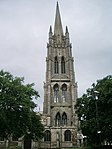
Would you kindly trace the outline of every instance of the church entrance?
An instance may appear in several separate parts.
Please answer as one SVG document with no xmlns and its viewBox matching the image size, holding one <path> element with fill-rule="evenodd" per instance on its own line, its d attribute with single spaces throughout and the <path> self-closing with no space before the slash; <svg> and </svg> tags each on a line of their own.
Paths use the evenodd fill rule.
<svg viewBox="0 0 112 149">
<path fill-rule="evenodd" d="M 30 135 L 26 136 L 24 138 L 24 149 L 31 149 L 31 139 Z"/>
</svg>

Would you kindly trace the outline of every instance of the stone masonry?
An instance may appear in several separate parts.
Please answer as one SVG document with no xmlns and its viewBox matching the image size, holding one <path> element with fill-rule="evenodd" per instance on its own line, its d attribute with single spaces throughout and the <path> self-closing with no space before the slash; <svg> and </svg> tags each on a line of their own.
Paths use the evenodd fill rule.
<svg viewBox="0 0 112 149">
<path fill-rule="evenodd" d="M 60 15 L 59 6 L 57 2 L 54 28 L 54 32 L 53 33 L 52 28 L 50 25 L 49 34 L 49 40 L 47 46 L 46 70 L 46 79 L 44 85 L 44 93 L 43 114 L 43 118 L 42 120 L 45 126 L 45 136 L 43 140 L 41 141 L 40 146 L 43 147 L 53 148 L 58 147 L 72 147 L 77 145 L 77 124 L 78 126 L 77 116 L 75 112 L 75 107 L 77 96 L 77 83 L 75 82 L 74 65 L 74 60 L 72 56 L 72 47 L 70 41 L 68 29 L 66 26 L 65 32 L 64 34 Z"/>
</svg>

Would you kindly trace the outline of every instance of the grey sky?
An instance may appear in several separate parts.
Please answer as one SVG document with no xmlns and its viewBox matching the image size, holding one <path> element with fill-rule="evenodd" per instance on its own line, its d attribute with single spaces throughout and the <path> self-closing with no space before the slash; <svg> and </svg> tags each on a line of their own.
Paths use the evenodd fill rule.
<svg viewBox="0 0 112 149">
<path fill-rule="evenodd" d="M 48 36 L 49 26 L 54 24 L 55 10 L 56 4 L 56 0 L 0 0 L 0 68 L 10 72 L 15 76 L 25 77 L 25 82 L 30 83 L 35 82 L 35 88 L 38 90 L 41 97 L 43 100 L 43 81 L 45 81 L 45 60 L 47 51 L 46 44 L 48 40 Z M 78 92 L 80 97 L 84 93 L 86 89 L 90 87 L 93 82 L 106 76 L 112 73 L 112 24 L 112 0 L 59 0 L 59 4 L 64 31 L 67 24 L 70 33 L 70 37 L 73 48 L 72 50 L 75 62 L 75 68 L 76 80 L 78 83 Z M 38 101 L 42 108 L 42 100 Z"/>
</svg>

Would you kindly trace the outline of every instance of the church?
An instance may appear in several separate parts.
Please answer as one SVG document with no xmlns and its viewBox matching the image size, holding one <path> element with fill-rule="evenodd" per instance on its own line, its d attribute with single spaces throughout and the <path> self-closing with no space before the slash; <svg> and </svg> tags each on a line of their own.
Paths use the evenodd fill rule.
<svg viewBox="0 0 112 149">
<path fill-rule="evenodd" d="M 71 147 L 77 146 L 78 119 L 76 114 L 75 107 L 77 96 L 77 83 L 75 82 L 74 63 L 74 59 L 72 56 L 72 46 L 70 42 L 68 27 L 66 26 L 65 32 L 64 33 L 63 29 L 60 12 L 58 2 L 57 2 L 55 18 L 54 26 L 53 31 L 51 26 L 50 25 L 49 33 L 49 37 L 47 45 L 46 69 L 46 79 L 44 85 L 44 97 L 43 108 L 42 121 L 45 127 L 45 133 L 44 137 L 42 141 L 40 141 L 40 147 L 48 148 L 52 148 Z"/>
<path fill-rule="evenodd" d="M 32 148 L 58 148 L 73 147 L 80 146 L 82 142 L 80 142 L 82 138 L 80 138 L 81 134 L 78 131 L 78 125 L 79 125 L 75 107 L 76 102 L 77 98 L 77 84 L 75 80 L 74 65 L 74 59 L 72 56 L 72 46 L 70 40 L 68 28 L 66 25 L 65 31 L 64 33 L 63 29 L 60 12 L 59 8 L 59 4 L 57 3 L 56 9 L 55 20 L 53 29 L 53 31 L 51 26 L 50 25 L 49 33 L 49 37 L 47 45 L 46 69 L 46 79 L 44 85 L 44 94 L 43 111 L 42 113 L 38 113 L 41 117 L 41 119 L 45 129 L 44 133 L 44 137 L 42 140 L 38 140 L 38 142 L 34 140 L 27 142 L 27 145 L 32 146 Z M 23 137 L 22 137 L 18 139 L 20 140 L 12 140 L 12 143 L 19 146 L 23 148 L 25 143 L 23 139 Z M 5 141 L 1 139 L 0 144 L 4 146 Z"/>
</svg>

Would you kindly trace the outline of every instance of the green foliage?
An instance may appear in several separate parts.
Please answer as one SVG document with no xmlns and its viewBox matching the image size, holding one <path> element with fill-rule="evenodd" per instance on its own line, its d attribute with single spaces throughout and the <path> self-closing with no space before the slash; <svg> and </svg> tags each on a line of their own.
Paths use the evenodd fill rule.
<svg viewBox="0 0 112 149">
<path fill-rule="evenodd" d="M 25 85 L 24 82 L 24 78 L 14 77 L 9 73 L 2 70 L 1 72 L 0 70 L 0 136 L 3 137 L 7 138 L 11 135 L 18 137 L 20 137 L 28 132 L 28 131 L 31 132 L 33 138 L 34 137 L 42 137 L 43 126 L 40 121 L 40 117 L 35 114 L 34 109 L 36 106 L 36 105 L 33 101 L 33 99 L 37 99 L 39 96 L 37 91 L 33 89 L 33 85 L 35 84 L 29 84 Z M 35 132 L 36 129 L 39 133 Z"/>
<path fill-rule="evenodd" d="M 110 142 L 112 142 L 112 134 L 111 136 L 112 128 L 112 89 L 112 76 L 109 76 L 97 81 L 97 83 L 92 85 L 92 87 L 87 90 L 86 94 L 85 94 L 80 98 L 77 99 L 77 105 L 76 103 L 77 112 L 80 122 L 80 129 L 81 129 L 84 136 L 88 136 L 87 137 L 88 142 L 93 144 L 97 144 L 102 141 L 103 142 L 104 140 Z M 101 134 L 98 134 L 99 129 L 101 132 Z M 98 99 L 96 98 L 97 96 L 98 98 Z"/>
</svg>

